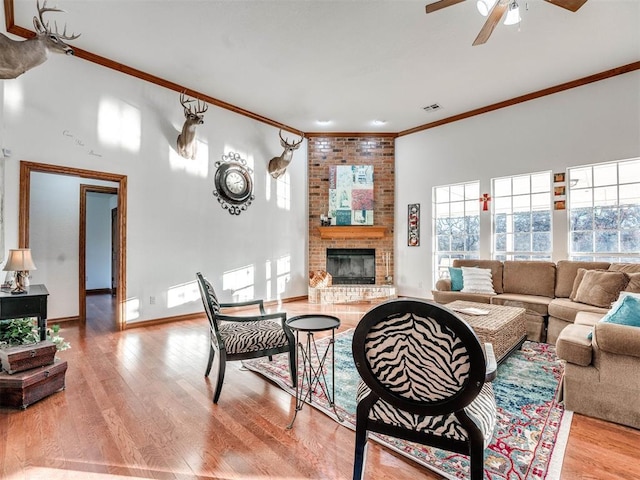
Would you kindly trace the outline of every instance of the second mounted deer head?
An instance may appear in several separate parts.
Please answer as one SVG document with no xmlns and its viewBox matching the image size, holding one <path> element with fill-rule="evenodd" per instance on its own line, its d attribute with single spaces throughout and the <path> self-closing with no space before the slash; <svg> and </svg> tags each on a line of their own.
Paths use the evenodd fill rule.
<svg viewBox="0 0 640 480">
<path fill-rule="evenodd" d="M 183 157 L 189 159 L 195 159 L 197 154 L 196 126 L 204 123 L 204 113 L 208 110 L 208 105 L 198 99 L 192 99 L 185 97 L 184 93 L 180 94 L 180 102 L 184 109 L 185 121 L 183 125 L 182 130 L 177 139 L 177 151 Z M 192 105 L 193 101 L 197 104 Z"/>
<path fill-rule="evenodd" d="M 41 8 L 37 0 L 38 17 L 33 18 L 34 27 L 36 31 L 36 36 L 23 41 L 15 41 L 0 33 L 0 79 L 14 79 L 32 68 L 41 64 L 47 60 L 48 52 L 61 53 L 69 55 L 74 55 L 73 49 L 63 41 L 77 39 L 81 34 L 66 35 L 66 24 L 63 33 L 59 33 L 55 23 L 52 31 L 48 22 L 44 22 L 43 15 L 48 12 L 65 12 L 57 8 L 48 8 L 45 0 Z"/>
<path fill-rule="evenodd" d="M 285 173 L 286 169 L 291 161 L 293 156 L 293 152 L 298 149 L 304 139 L 304 134 L 298 142 L 289 143 L 288 136 L 285 140 L 282 136 L 282 131 L 279 130 L 280 142 L 284 150 L 280 156 L 271 159 L 268 165 L 268 171 L 273 178 L 277 179 Z"/>
</svg>

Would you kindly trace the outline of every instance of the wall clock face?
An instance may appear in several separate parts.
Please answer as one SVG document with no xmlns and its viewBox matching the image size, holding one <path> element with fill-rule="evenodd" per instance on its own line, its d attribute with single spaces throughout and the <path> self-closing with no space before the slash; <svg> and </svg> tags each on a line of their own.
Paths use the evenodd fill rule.
<svg viewBox="0 0 640 480">
<path fill-rule="evenodd" d="M 216 162 L 215 166 L 217 167 L 214 179 L 215 189 L 213 193 L 217 198 L 222 207 L 228 210 L 230 214 L 238 215 L 249 206 L 254 199 L 253 188 L 252 170 L 246 165 L 246 161 L 239 156 L 241 155 L 234 153 L 230 153 L 222 156 L 222 161 Z"/>
</svg>

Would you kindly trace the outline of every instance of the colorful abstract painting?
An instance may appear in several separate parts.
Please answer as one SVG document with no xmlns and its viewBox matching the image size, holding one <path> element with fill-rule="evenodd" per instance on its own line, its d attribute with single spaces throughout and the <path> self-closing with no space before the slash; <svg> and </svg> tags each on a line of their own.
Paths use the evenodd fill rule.
<svg viewBox="0 0 640 480">
<path fill-rule="evenodd" d="M 374 196 L 373 183 L 373 165 L 338 165 L 329 167 L 329 216 L 333 219 L 332 223 L 336 225 L 373 225 Z"/>
</svg>

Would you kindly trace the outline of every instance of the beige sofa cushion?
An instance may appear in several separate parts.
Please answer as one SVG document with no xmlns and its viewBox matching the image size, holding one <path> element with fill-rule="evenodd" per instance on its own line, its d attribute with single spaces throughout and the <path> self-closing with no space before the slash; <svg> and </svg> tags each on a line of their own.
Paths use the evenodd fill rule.
<svg viewBox="0 0 640 480">
<path fill-rule="evenodd" d="M 618 271 L 626 273 L 640 273 L 640 263 L 614 263 L 610 265 L 608 269 L 612 271 Z"/>
<path fill-rule="evenodd" d="M 640 273 L 627 273 L 627 274 L 629 278 L 629 282 L 626 288 L 625 287 L 625 292 L 640 293 Z"/>
<path fill-rule="evenodd" d="M 458 291 L 443 291 L 433 290 L 432 293 L 434 301 L 440 304 L 446 304 L 452 302 L 456 300 L 462 300 L 480 303 L 484 303 L 489 304 L 491 299 L 494 295 L 485 294 L 481 294 L 465 293 Z"/>
<path fill-rule="evenodd" d="M 592 312 L 581 311 L 576 314 L 574 323 L 578 325 L 584 325 L 592 327 L 599 321 L 604 317 L 604 314 Z"/>
<path fill-rule="evenodd" d="M 533 295 L 554 298 L 556 266 L 553 262 L 535 261 L 504 261 L 503 286 L 503 292 L 527 295 Z"/>
<path fill-rule="evenodd" d="M 558 338 L 556 344 L 556 352 L 559 358 L 576 365 L 587 366 L 591 364 L 592 358 L 592 340 L 588 337 L 592 330 L 590 326 L 572 324 L 563 329 Z"/>
<path fill-rule="evenodd" d="M 597 313 L 603 315 L 604 315 L 610 310 L 607 308 L 603 308 L 571 301 L 569 298 L 556 298 L 551 301 L 548 308 L 549 314 L 551 316 L 572 323 L 574 322 L 577 314 L 582 311 Z"/>
<path fill-rule="evenodd" d="M 466 259 L 454 259 L 453 264 L 454 267 L 477 267 L 491 270 L 493 286 L 496 293 L 503 293 L 503 263 L 498 260 L 488 260 Z"/>
<path fill-rule="evenodd" d="M 519 294 L 504 293 L 491 298 L 491 304 L 524 308 L 525 308 L 528 314 L 534 314 L 542 316 L 548 316 L 548 307 L 552 299 L 542 296 L 527 295 Z"/>
<path fill-rule="evenodd" d="M 610 264 L 609 262 L 593 262 L 581 261 L 561 260 L 556 263 L 556 274 L 555 297 L 566 298 L 570 297 L 574 282 L 578 269 L 582 268 L 587 269 L 601 269 L 605 270 L 609 268 Z"/>
<path fill-rule="evenodd" d="M 589 270 L 584 272 L 583 278 L 578 287 L 574 300 L 578 302 L 600 307 L 607 308 L 611 307 L 612 303 L 616 301 L 621 291 L 625 289 L 629 281 L 628 274 L 618 271 L 603 271 Z"/>
</svg>

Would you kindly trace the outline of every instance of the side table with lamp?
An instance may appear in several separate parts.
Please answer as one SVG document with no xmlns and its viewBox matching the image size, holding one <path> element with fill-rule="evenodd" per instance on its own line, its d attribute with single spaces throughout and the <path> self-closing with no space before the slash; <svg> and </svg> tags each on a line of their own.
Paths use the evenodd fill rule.
<svg viewBox="0 0 640 480">
<path fill-rule="evenodd" d="M 28 317 L 36 317 L 41 340 L 46 340 L 47 312 L 47 300 L 49 293 L 45 285 L 29 285 L 28 279 L 29 271 L 36 270 L 31 254 L 30 249 L 26 248 L 10 249 L 7 263 L 2 270 L 15 273 L 15 284 L 3 285 L 0 294 L 0 321 Z"/>
</svg>

